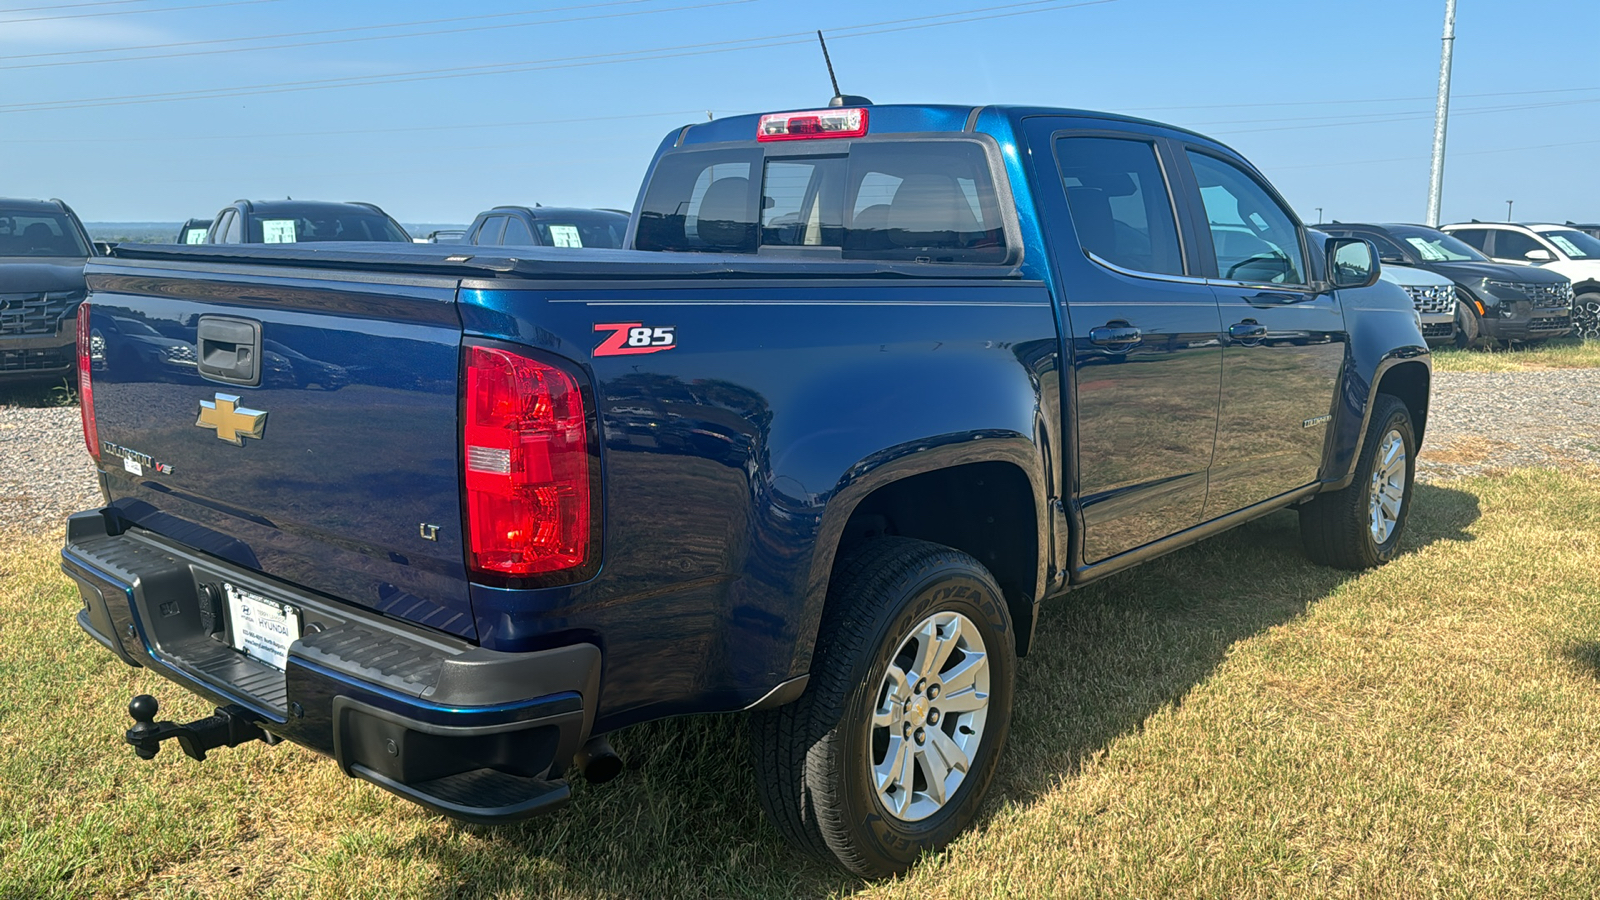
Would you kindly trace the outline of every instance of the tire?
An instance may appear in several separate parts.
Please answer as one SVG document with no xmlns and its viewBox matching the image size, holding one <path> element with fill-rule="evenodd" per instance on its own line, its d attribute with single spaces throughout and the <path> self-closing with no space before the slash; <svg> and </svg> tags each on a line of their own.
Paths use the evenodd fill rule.
<svg viewBox="0 0 1600 900">
<path fill-rule="evenodd" d="M 996 769 L 1008 733 L 1016 667 L 1015 638 L 1006 603 L 992 575 L 972 556 L 943 546 L 907 538 L 887 537 L 869 541 L 835 568 L 806 690 L 798 701 L 751 717 L 751 744 L 760 800 L 771 822 L 794 844 L 869 880 L 904 872 L 923 854 L 944 847 L 975 819 Z M 942 802 L 932 775 L 955 757 L 966 756 L 967 771 L 947 767 Z M 875 767 L 891 774 L 881 794 L 873 774 Z M 940 709 L 941 696 L 958 706 Z"/>
<path fill-rule="evenodd" d="M 1410 412 L 1398 398 L 1387 394 L 1378 394 L 1357 465 L 1354 481 L 1346 489 L 1318 495 L 1298 509 L 1305 555 L 1318 564 L 1353 570 L 1369 569 L 1389 562 L 1397 555 L 1412 501 L 1417 444 Z M 1403 453 L 1403 458 L 1395 459 L 1394 449 Z"/>
<path fill-rule="evenodd" d="M 1478 316 L 1463 303 L 1457 303 L 1456 327 L 1453 337 L 1456 348 L 1464 350 L 1472 348 L 1477 342 L 1481 330 Z"/>
<path fill-rule="evenodd" d="M 1574 334 L 1582 339 L 1593 340 L 1600 339 L 1600 292 L 1587 292 L 1576 296 L 1573 305 Z"/>
</svg>

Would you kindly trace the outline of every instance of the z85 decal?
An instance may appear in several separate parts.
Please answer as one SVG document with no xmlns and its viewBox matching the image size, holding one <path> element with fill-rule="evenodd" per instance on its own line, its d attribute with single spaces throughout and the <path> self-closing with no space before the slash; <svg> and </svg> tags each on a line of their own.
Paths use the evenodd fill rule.
<svg viewBox="0 0 1600 900">
<path fill-rule="evenodd" d="M 638 322 L 594 324 L 594 332 L 611 332 L 593 351 L 594 357 L 645 354 L 673 349 L 676 345 L 675 326 L 646 326 Z"/>
</svg>

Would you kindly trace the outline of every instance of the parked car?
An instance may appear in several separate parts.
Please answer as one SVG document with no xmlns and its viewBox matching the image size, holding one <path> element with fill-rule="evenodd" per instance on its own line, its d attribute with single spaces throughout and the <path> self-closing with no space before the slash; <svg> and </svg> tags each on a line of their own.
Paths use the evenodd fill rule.
<svg viewBox="0 0 1600 900">
<path fill-rule="evenodd" d="M 53 381 L 72 378 L 75 372 L 74 323 L 78 306 L 85 296 L 84 263 L 94 253 L 92 240 L 71 208 L 59 199 L 49 201 L 0 198 L 0 382 Z"/>
<path fill-rule="evenodd" d="M 206 243 L 212 219 L 191 218 L 181 226 L 175 242 L 181 244 L 197 244 Z"/>
<path fill-rule="evenodd" d="M 466 232 L 460 229 L 437 229 L 424 236 L 413 238 L 413 243 L 441 243 L 460 242 L 464 239 Z"/>
<path fill-rule="evenodd" d="M 259 201 L 239 200 L 219 212 L 211 224 L 205 242 L 211 244 L 334 242 L 395 242 L 410 243 L 411 239 L 402 226 L 376 205 L 362 202 L 284 201 Z"/>
<path fill-rule="evenodd" d="M 1382 281 L 1370 242 L 1316 235 L 1244 157 L 1203 135 L 1126 117 L 1041 107 L 856 106 L 724 118 L 676 129 L 651 161 L 628 249 L 579 254 L 548 246 L 467 254 L 454 247 L 120 247 L 113 263 L 91 263 L 83 323 L 157 315 L 198 346 L 198 385 L 86 378 L 82 414 L 107 504 L 69 519 L 62 565 L 82 591 L 78 624 L 111 653 L 213 701 L 217 715 L 184 724 L 160 721 L 153 697 L 134 697 L 127 740 L 146 759 L 172 738 L 193 756 L 258 739 L 288 739 L 334 757 L 343 771 L 447 816 L 494 823 L 547 812 L 569 799 L 568 767 L 600 782 L 621 767 L 604 735 L 637 723 L 691 713 L 750 711 L 750 789 L 792 843 L 870 878 L 900 871 L 954 839 L 980 812 L 1009 732 L 1019 657 L 1030 650 L 1040 602 L 1279 509 L 1297 509 L 1306 553 L 1319 563 L 1362 570 L 1399 554 L 1428 413 L 1431 359 L 1406 292 Z M 256 363 L 270 340 L 292 345 L 351 379 L 334 395 L 264 384 Z"/>
<path fill-rule="evenodd" d="M 1593 237 L 1600 238 L 1600 223 L 1596 223 L 1582 224 L 1569 221 L 1565 223 L 1567 226 L 1583 232 Z"/>
<path fill-rule="evenodd" d="M 1568 278 L 1551 270 L 1493 262 L 1468 244 L 1440 230 L 1412 224 L 1372 224 L 1336 222 L 1317 226 L 1320 230 L 1335 236 L 1359 237 L 1374 242 L 1383 263 L 1425 269 L 1449 278 L 1457 285 L 1457 345 L 1463 347 L 1497 343 L 1537 343 L 1572 332 L 1573 286 Z"/>
<path fill-rule="evenodd" d="M 610 210 L 507 206 L 499 206 L 478 215 L 466 231 L 466 242 L 481 246 L 536 246 L 613 249 L 622 247 L 629 220 L 628 214 Z"/>
<path fill-rule="evenodd" d="M 1456 336 L 1456 299 L 1454 282 L 1444 276 L 1422 269 L 1394 264 L 1383 264 L 1380 276 L 1382 280 L 1398 285 L 1408 293 L 1419 316 L 1423 335 L 1430 345 L 1453 344 Z"/>
<path fill-rule="evenodd" d="M 1495 223 L 1474 222 L 1448 225 L 1441 229 L 1475 248 L 1494 261 L 1519 265 L 1532 265 L 1561 274 L 1572 282 L 1574 292 L 1573 313 L 1575 331 L 1589 337 L 1600 337 L 1600 240 L 1586 232 L 1568 225 Z"/>
</svg>

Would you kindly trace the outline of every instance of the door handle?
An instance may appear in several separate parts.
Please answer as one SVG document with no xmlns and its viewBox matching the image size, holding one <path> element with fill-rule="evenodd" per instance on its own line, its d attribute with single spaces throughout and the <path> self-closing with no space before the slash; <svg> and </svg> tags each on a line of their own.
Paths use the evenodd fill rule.
<svg viewBox="0 0 1600 900">
<path fill-rule="evenodd" d="M 1227 331 L 1229 336 L 1236 339 L 1258 339 L 1265 336 L 1268 329 L 1254 320 L 1248 319 L 1230 326 Z"/>
<path fill-rule="evenodd" d="M 1091 329 L 1088 336 L 1091 343 L 1117 349 L 1127 349 L 1138 343 L 1142 338 L 1142 331 L 1123 320 L 1115 320 L 1105 325 Z"/>
</svg>

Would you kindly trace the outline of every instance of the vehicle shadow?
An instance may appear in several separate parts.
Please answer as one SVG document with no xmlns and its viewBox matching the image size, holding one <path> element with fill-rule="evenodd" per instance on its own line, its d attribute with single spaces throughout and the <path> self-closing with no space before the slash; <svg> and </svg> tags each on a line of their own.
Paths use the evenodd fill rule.
<svg viewBox="0 0 1600 900">
<path fill-rule="evenodd" d="M 1355 573 L 1317 567 L 1301 556 L 1295 513 L 1286 510 L 1048 603 L 1040 615 L 1033 651 L 1021 665 L 1011 738 L 987 808 L 992 812 L 1003 802 L 1026 803 L 1072 779 L 1083 764 L 1118 738 L 1139 731 L 1150 716 L 1176 703 L 1210 676 L 1235 643 L 1295 618 Z M 553 816 L 510 827 L 459 826 L 463 840 L 419 840 L 400 849 L 429 859 L 443 877 L 439 896 L 558 895 L 675 896 L 835 896 L 857 890 L 861 883 L 789 848 L 759 813 L 741 716 L 692 717 L 635 727 L 612 736 L 629 769 L 608 786 L 577 785 L 573 803 Z M 1477 497 L 1455 488 L 1418 484 L 1404 553 L 1442 542 L 1471 541 L 1467 528 L 1480 516 Z"/>
</svg>

